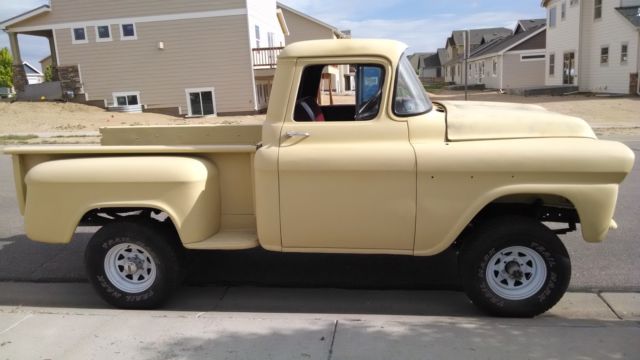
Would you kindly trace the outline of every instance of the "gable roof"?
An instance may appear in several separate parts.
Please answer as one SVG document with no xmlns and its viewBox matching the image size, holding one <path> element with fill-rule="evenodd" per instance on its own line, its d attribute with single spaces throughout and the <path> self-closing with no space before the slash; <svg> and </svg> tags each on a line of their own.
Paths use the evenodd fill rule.
<svg viewBox="0 0 640 360">
<path fill-rule="evenodd" d="M 479 58 L 501 54 L 532 38 L 537 35 L 546 30 L 546 22 L 533 27 L 528 31 L 523 31 L 507 37 L 497 38 L 490 42 L 478 48 L 470 54 L 470 59 Z"/>
<path fill-rule="evenodd" d="M 42 76 L 43 74 L 37 69 L 27 62 L 26 61 L 22 63 L 26 74 L 29 75 L 37 75 Z"/>
<path fill-rule="evenodd" d="M 546 19 L 542 18 L 543 19 L 531 19 L 519 20 L 514 33 L 518 33 L 524 31 L 529 31 L 543 24 L 546 24 Z"/>
<path fill-rule="evenodd" d="M 411 55 L 407 56 L 412 66 L 415 70 L 425 67 L 424 64 L 426 60 L 427 59 L 436 54 L 431 52 L 425 53 L 426 52 L 423 52 L 419 53 L 415 53 Z"/>
<path fill-rule="evenodd" d="M 471 46 L 476 46 L 482 43 L 483 38 L 493 39 L 493 38 L 501 36 L 510 35 L 513 33 L 512 30 L 502 27 L 500 28 L 492 28 L 470 29 L 469 32 L 470 33 L 469 40 Z M 455 45 L 464 45 L 464 33 L 468 30 L 454 30 L 450 38 Z"/>
<path fill-rule="evenodd" d="M 617 11 L 623 16 L 633 25 L 637 27 L 640 27 L 640 6 L 633 6 L 631 7 L 624 7 L 616 8 Z"/>
<path fill-rule="evenodd" d="M 339 38 L 348 38 L 348 36 L 339 30 L 335 27 L 324 22 L 320 20 L 303 13 L 279 2 L 276 3 L 277 8 L 280 8 L 288 11 L 306 19 L 326 28 L 331 30 Z"/>
<path fill-rule="evenodd" d="M 0 29 L 4 31 L 7 27 L 25 20 L 43 13 L 52 11 L 49 5 L 41 5 L 41 6 L 10 18 L 0 22 Z"/>
</svg>

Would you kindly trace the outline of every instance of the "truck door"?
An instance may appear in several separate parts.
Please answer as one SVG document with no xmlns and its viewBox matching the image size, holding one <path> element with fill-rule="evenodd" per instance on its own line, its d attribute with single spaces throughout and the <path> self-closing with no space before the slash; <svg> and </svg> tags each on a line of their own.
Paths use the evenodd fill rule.
<svg viewBox="0 0 640 360">
<path fill-rule="evenodd" d="M 298 86 L 294 93 L 282 128 L 279 153 L 279 178 L 282 246 L 287 251 L 311 251 L 315 249 L 371 253 L 380 252 L 412 253 L 414 242 L 416 203 L 416 166 L 415 153 L 408 140 L 408 128 L 406 122 L 398 122 L 388 119 L 386 102 L 391 86 L 391 65 L 380 59 L 360 59 L 354 64 L 346 64 L 343 60 L 332 59 L 321 61 L 298 61 L 296 77 Z"/>
</svg>

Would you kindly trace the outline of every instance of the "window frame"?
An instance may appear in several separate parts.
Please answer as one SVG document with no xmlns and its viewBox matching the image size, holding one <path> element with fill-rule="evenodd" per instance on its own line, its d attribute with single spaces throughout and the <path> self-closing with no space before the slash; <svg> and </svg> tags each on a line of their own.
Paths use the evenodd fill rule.
<svg viewBox="0 0 640 360">
<path fill-rule="evenodd" d="M 140 95 L 140 91 L 124 91 L 122 92 L 113 92 L 112 94 L 113 102 L 114 106 L 142 106 L 141 96 Z M 128 97 L 130 96 L 136 96 L 137 98 L 138 104 L 133 105 L 129 105 L 128 102 Z M 123 97 L 127 98 L 126 100 L 127 104 L 125 105 L 119 105 L 117 101 L 118 96 L 119 97 Z"/>
<path fill-rule="evenodd" d="M 603 4 L 602 0 L 594 0 L 594 21 L 602 19 L 603 15 Z"/>
<path fill-rule="evenodd" d="M 136 22 L 123 22 L 119 24 L 120 38 L 121 41 L 136 40 L 138 39 L 137 35 L 138 35 L 137 27 L 135 23 Z M 124 26 L 126 25 L 131 25 L 133 29 L 134 34 L 131 36 L 126 36 L 124 32 Z"/>
<path fill-rule="evenodd" d="M 109 24 L 99 24 L 94 26 L 94 29 L 96 38 L 96 42 L 108 42 L 113 40 L 111 25 Z M 109 32 L 109 37 L 107 38 L 101 38 L 99 32 L 99 28 L 102 27 L 107 27 L 107 28 Z"/>
<path fill-rule="evenodd" d="M 557 25 L 557 7 L 555 6 L 553 6 L 549 8 L 548 23 L 549 28 L 555 28 Z"/>
<path fill-rule="evenodd" d="M 215 87 L 205 87 L 203 88 L 186 88 L 185 93 L 188 113 L 187 113 L 186 117 L 200 117 L 217 116 L 217 109 L 218 111 L 215 93 Z M 190 98 L 190 93 L 200 93 L 200 98 L 202 92 L 211 92 L 212 96 L 213 114 L 193 115 L 191 103 Z M 201 102 L 201 109 L 202 107 L 202 100 Z"/>
<path fill-rule="evenodd" d="M 256 24 L 257 25 L 254 25 L 255 36 L 256 44 L 256 48 L 261 48 L 261 35 L 260 26 Z"/>
<path fill-rule="evenodd" d="M 623 65 L 627 65 L 629 62 L 629 46 L 628 42 L 622 42 L 620 46 L 620 64 Z M 623 53 L 623 48 L 626 48 L 626 51 L 624 52 Z M 623 57 L 626 56 L 626 59 Z"/>
<path fill-rule="evenodd" d="M 610 46 L 608 45 L 602 45 L 600 48 L 600 66 L 608 66 L 610 63 L 610 54 L 611 56 L 610 50 Z M 606 55 L 602 51 L 606 49 Z M 605 59 L 606 56 L 606 62 L 602 60 Z"/>
<path fill-rule="evenodd" d="M 72 44 L 84 44 L 88 43 L 88 36 L 87 27 L 85 26 L 76 26 L 78 27 L 73 27 L 70 29 L 71 33 L 71 36 Z M 77 40 L 75 30 L 78 29 L 83 29 L 84 37 L 85 38 L 81 40 Z"/>
<path fill-rule="evenodd" d="M 521 54 L 520 57 L 520 61 L 523 62 L 527 62 L 544 61 L 546 58 L 546 54 L 542 53 L 531 53 L 527 54 Z"/>
<path fill-rule="evenodd" d="M 555 77 L 556 72 L 555 71 L 556 65 L 555 63 L 556 59 L 556 54 L 554 53 L 550 53 L 549 55 L 549 59 L 548 76 L 551 77 Z"/>
</svg>

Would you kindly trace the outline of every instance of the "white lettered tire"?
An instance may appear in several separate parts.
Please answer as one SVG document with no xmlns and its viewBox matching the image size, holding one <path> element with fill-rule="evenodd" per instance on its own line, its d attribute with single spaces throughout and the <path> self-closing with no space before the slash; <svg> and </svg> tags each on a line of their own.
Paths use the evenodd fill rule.
<svg viewBox="0 0 640 360">
<path fill-rule="evenodd" d="M 147 309 L 156 308 L 166 301 L 179 283 L 181 276 L 180 264 L 176 249 L 171 245 L 170 232 L 164 231 L 159 227 L 154 227 L 152 223 L 141 222 L 141 223 L 121 221 L 105 225 L 90 239 L 85 252 L 85 264 L 89 280 L 101 297 L 109 303 L 117 307 L 131 309 Z"/>
<path fill-rule="evenodd" d="M 465 291 L 472 302 L 482 310 L 494 316 L 517 317 L 532 317 L 545 312 L 556 304 L 566 292 L 570 281 L 571 267 L 568 252 L 556 234 L 535 219 L 516 216 L 504 216 L 489 220 L 482 224 L 465 239 L 459 257 L 459 269 Z"/>
</svg>

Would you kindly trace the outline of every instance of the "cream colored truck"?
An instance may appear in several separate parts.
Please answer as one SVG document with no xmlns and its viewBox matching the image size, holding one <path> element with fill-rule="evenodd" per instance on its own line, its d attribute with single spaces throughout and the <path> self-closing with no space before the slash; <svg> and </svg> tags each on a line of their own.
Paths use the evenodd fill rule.
<svg viewBox="0 0 640 360">
<path fill-rule="evenodd" d="M 160 305 L 180 282 L 183 250 L 233 250 L 259 247 L 278 252 L 384 254 L 430 256 L 454 247 L 459 254 L 460 275 L 469 298 L 484 311 L 501 316 L 532 316 L 546 311 L 562 297 L 570 281 L 570 256 L 557 235 L 580 228 L 586 242 L 601 242 L 615 225 L 613 218 L 619 185 L 632 168 L 635 155 L 622 143 L 598 140 L 584 120 L 548 112 L 538 106 L 471 102 L 431 103 L 405 56 L 405 45 L 393 41 L 334 40 L 299 43 L 287 47 L 280 55 L 265 123 L 261 126 L 240 125 L 214 126 L 104 128 L 101 146 L 31 146 L 6 148 L 5 153 L 12 154 L 19 206 L 25 218 L 26 236 L 38 242 L 67 244 L 79 225 L 101 225 L 86 247 L 86 265 L 90 281 L 105 300 L 121 308 L 148 308 Z M 194 97 L 191 106 L 201 106 Z M 556 223 L 552 229 L 543 224 Z"/>
</svg>

